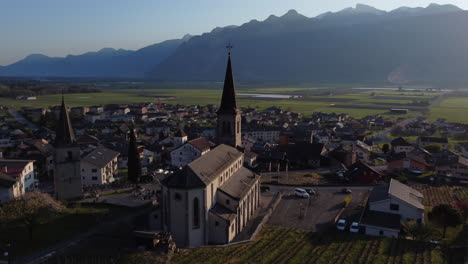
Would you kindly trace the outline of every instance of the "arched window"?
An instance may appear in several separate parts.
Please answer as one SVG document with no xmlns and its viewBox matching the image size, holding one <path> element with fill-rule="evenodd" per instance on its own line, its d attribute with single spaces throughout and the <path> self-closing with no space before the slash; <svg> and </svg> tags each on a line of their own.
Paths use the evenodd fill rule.
<svg viewBox="0 0 468 264">
<path fill-rule="evenodd" d="M 199 202 L 198 198 L 194 198 L 193 203 L 193 228 L 196 229 L 200 227 L 200 219 L 199 206 Z"/>
</svg>

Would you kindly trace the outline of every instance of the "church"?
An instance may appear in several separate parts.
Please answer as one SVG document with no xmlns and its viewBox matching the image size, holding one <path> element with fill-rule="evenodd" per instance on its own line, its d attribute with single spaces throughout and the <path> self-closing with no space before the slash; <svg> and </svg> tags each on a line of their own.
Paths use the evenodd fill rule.
<svg viewBox="0 0 468 264">
<path fill-rule="evenodd" d="M 183 247 L 194 247 L 211 244 L 226 244 L 231 242 L 244 228 L 259 206 L 260 200 L 260 190 L 259 175 L 244 167 L 244 154 L 241 148 L 241 113 L 237 106 L 236 95 L 230 54 L 229 52 L 221 103 L 220 107 L 217 112 L 217 146 L 206 154 L 191 162 L 175 173 L 162 181 L 162 230 L 171 232 L 176 244 Z"/>
</svg>

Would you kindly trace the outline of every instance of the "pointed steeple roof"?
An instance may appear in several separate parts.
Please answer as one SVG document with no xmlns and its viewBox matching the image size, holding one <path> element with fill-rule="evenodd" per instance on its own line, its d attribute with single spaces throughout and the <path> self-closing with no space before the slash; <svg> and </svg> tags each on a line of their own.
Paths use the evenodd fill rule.
<svg viewBox="0 0 468 264">
<path fill-rule="evenodd" d="M 238 112 L 237 105 L 235 88 L 232 68 L 231 63 L 231 57 L 229 53 L 226 72 L 223 91 L 221 103 L 220 107 L 217 112 L 219 114 L 235 114 Z"/>
<path fill-rule="evenodd" d="M 181 137 L 179 138 L 186 137 L 187 137 L 187 135 L 180 127 L 176 132 L 174 136 L 177 137 Z"/>
<path fill-rule="evenodd" d="M 59 119 L 56 131 L 55 146 L 58 147 L 71 145 L 75 143 L 75 137 L 72 126 L 70 120 L 69 115 L 64 102 L 64 98 L 62 94 L 62 103 L 61 105 Z"/>
</svg>

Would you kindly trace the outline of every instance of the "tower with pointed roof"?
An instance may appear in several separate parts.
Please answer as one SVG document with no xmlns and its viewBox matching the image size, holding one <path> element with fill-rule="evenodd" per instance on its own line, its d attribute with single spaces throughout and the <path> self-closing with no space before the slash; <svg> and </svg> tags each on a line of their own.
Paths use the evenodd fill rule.
<svg viewBox="0 0 468 264">
<path fill-rule="evenodd" d="M 76 142 L 68 111 L 65 105 L 63 95 L 62 98 L 62 102 L 60 110 L 59 120 L 57 125 L 55 141 L 54 166 L 54 173 L 53 171 L 55 198 L 62 200 L 69 200 L 78 199 L 83 196 L 83 192 L 80 165 L 81 158 L 80 157 L 80 149 Z"/>
<path fill-rule="evenodd" d="M 217 112 L 217 143 L 229 145 L 233 147 L 242 147 L 241 134 L 241 113 L 237 106 L 236 96 L 233 73 L 232 69 L 231 60 L 231 55 L 229 50 L 228 58 L 227 66 L 222 96 L 221 103 L 220 107 Z M 230 50 L 231 46 L 228 46 Z"/>
</svg>

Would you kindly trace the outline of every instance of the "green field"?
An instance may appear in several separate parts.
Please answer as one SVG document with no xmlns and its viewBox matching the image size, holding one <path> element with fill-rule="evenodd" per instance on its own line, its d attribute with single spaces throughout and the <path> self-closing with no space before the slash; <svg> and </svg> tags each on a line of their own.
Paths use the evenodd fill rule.
<svg viewBox="0 0 468 264">
<path fill-rule="evenodd" d="M 369 115 L 381 114 L 389 116 L 389 108 L 407 108 L 413 111 L 421 111 L 425 106 L 411 105 L 415 101 L 426 101 L 440 94 L 437 93 L 405 92 L 382 90 L 356 90 L 344 88 L 336 89 L 295 87 L 269 88 L 243 88 L 238 89 L 238 93 L 275 94 L 301 96 L 296 98 L 282 99 L 258 98 L 248 95 L 238 95 L 239 106 L 249 106 L 263 109 L 273 106 L 278 106 L 308 115 L 314 112 L 341 113 L 347 113 L 354 117 L 359 118 Z M 156 102 L 158 97 L 164 103 L 189 105 L 194 104 L 202 105 L 213 104 L 219 104 L 221 95 L 222 84 L 218 84 L 216 88 L 183 89 L 179 88 L 141 88 L 137 89 L 121 88 L 105 88 L 103 93 L 75 94 L 66 94 L 66 101 L 68 106 L 87 106 L 104 104 L 121 103 Z M 61 95 L 46 95 L 37 97 L 36 101 L 21 101 L 9 98 L 0 98 L 0 104 L 12 106 L 18 108 L 23 106 L 40 107 L 48 107 L 60 104 Z M 398 115 L 399 118 L 406 115 Z"/>
<path fill-rule="evenodd" d="M 170 263 L 276 263 L 332 263 L 336 264 L 345 263 L 367 263 L 371 264 L 398 263 L 410 264 L 417 263 L 423 263 L 439 264 L 446 263 L 440 248 L 434 245 L 422 242 L 365 236 L 357 234 L 339 232 L 323 233 L 317 233 L 281 227 L 272 227 L 268 226 L 263 228 L 260 238 L 252 242 L 226 247 L 183 249 L 173 255 Z M 460 256 L 453 254 L 448 263 L 456 263 Z"/>
<path fill-rule="evenodd" d="M 468 97 L 455 98 L 457 97 L 449 97 L 444 99 L 443 99 L 439 106 L 433 108 L 429 111 L 428 118 L 432 121 L 436 120 L 439 118 L 443 118 L 447 119 L 447 121 L 451 122 L 468 123 Z"/>
</svg>

